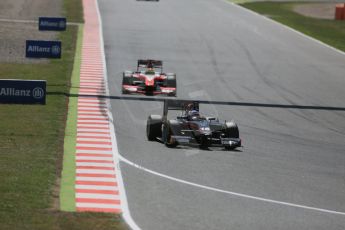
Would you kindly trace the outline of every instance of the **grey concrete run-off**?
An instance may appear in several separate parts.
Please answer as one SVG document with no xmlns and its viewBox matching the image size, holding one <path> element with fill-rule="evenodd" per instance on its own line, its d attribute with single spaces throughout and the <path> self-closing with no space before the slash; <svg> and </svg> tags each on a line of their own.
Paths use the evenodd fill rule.
<svg viewBox="0 0 345 230">
<path fill-rule="evenodd" d="M 25 58 L 25 40 L 52 40 L 57 39 L 57 32 L 42 32 L 38 31 L 38 23 L 32 23 L 32 21 L 38 21 L 38 17 L 55 17 L 62 16 L 62 0 L 0 0 L 0 62 L 5 63 L 37 63 L 48 62 L 44 59 L 31 59 Z"/>
</svg>

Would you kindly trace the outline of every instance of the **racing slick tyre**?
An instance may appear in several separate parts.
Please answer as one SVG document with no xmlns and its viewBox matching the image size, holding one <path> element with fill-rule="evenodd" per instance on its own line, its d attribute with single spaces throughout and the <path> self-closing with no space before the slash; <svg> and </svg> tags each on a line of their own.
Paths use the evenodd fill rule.
<svg viewBox="0 0 345 230">
<path fill-rule="evenodd" d="M 176 87 L 176 74 L 171 73 L 167 73 L 166 75 L 167 77 L 165 81 L 166 88 L 167 87 L 177 88 Z"/>
<path fill-rule="evenodd" d="M 167 147 L 172 148 L 176 147 L 178 145 L 177 141 L 172 140 L 171 135 L 172 137 L 172 133 L 169 122 L 168 123 L 163 125 L 162 138 L 162 139 L 164 143 Z"/>
<path fill-rule="evenodd" d="M 226 131 L 227 137 L 232 138 L 239 138 L 239 131 L 238 127 L 236 123 L 232 121 L 233 122 L 226 122 Z"/>
<path fill-rule="evenodd" d="M 123 72 L 123 78 L 122 85 L 132 85 L 133 83 L 133 79 L 132 74 L 134 74 L 130 71 L 127 71 Z"/>
<path fill-rule="evenodd" d="M 205 149 L 205 150 L 209 148 L 211 144 L 211 141 L 210 141 L 208 136 L 203 135 L 201 136 L 200 137 L 200 143 L 199 148 L 201 149 Z"/>
<path fill-rule="evenodd" d="M 122 86 L 125 85 L 133 85 L 133 81 L 132 72 L 129 72 L 127 71 L 123 73 L 123 75 Z M 128 94 L 129 92 L 127 91 L 122 87 L 122 93 L 124 94 Z"/>
<path fill-rule="evenodd" d="M 176 74 L 172 73 L 167 73 L 166 75 L 166 79 L 164 83 L 164 86 L 172 88 L 175 88 L 174 92 L 168 94 L 168 96 L 176 96 L 176 84 L 177 86 L 176 81 Z"/>
<path fill-rule="evenodd" d="M 226 122 L 226 131 L 227 137 L 232 138 L 239 138 L 239 130 L 237 124 L 235 122 L 231 121 L 232 122 Z M 225 149 L 228 150 L 233 150 L 237 147 L 235 146 L 225 146 Z"/>
<path fill-rule="evenodd" d="M 162 116 L 158 115 L 150 115 L 147 120 L 147 124 L 146 129 L 147 138 L 149 141 L 153 141 L 156 140 L 157 137 L 161 137 L 162 135 L 161 127 L 162 125 Z"/>
</svg>

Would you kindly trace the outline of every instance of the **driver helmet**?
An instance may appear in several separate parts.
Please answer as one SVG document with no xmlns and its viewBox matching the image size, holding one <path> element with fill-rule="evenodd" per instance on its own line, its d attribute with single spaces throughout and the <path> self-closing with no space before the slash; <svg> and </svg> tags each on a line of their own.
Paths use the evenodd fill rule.
<svg viewBox="0 0 345 230">
<path fill-rule="evenodd" d="M 188 112 L 188 116 L 190 120 L 198 120 L 200 117 L 200 115 L 198 111 L 196 110 L 192 110 Z"/>
<path fill-rule="evenodd" d="M 155 70 L 152 68 L 148 68 L 145 73 L 146 74 L 155 74 Z"/>
</svg>

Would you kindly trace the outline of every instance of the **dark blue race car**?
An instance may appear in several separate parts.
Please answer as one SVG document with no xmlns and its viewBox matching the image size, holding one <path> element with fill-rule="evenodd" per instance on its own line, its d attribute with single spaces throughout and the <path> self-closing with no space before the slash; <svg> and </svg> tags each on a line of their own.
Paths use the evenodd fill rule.
<svg viewBox="0 0 345 230">
<path fill-rule="evenodd" d="M 166 100 L 164 102 L 164 108 L 163 115 L 150 115 L 147 120 L 147 124 L 146 131 L 148 140 L 153 141 L 157 140 L 162 142 L 168 147 L 175 147 L 178 145 L 198 145 L 201 149 L 206 149 L 213 146 L 224 147 L 225 149 L 232 150 L 241 146 L 241 140 L 239 136 L 239 130 L 237 124 L 233 121 L 220 121 L 218 118 L 201 116 L 199 112 L 199 103 L 196 101 Z M 168 110 L 181 110 L 181 115 L 176 117 L 176 119 L 168 119 Z"/>
</svg>

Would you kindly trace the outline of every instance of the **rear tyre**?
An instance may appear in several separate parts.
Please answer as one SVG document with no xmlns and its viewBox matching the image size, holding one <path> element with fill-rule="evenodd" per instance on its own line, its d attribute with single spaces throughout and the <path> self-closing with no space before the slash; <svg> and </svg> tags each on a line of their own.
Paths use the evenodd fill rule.
<svg viewBox="0 0 345 230">
<path fill-rule="evenodd" d="M 156 140 L 157 137 L 161 137 L 162 135 L 161 127 L 162 125 L 162 116 L 158 115 L 150 115 L 147 120 L 147 124 L 146 129 L 147 138 L 149 141 L 153 141 Z"/>
</svg>

